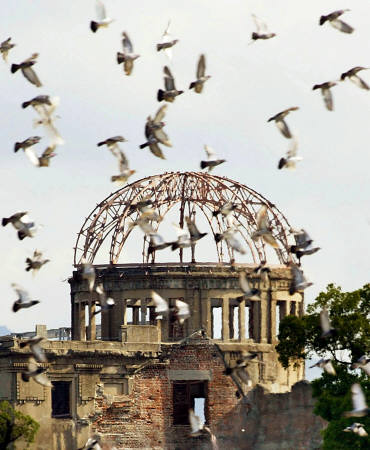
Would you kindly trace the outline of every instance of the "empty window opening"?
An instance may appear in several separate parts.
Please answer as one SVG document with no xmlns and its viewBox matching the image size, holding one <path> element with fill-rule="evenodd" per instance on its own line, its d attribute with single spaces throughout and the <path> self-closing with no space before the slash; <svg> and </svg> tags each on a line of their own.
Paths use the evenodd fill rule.
<svg viewBox="0 0 370 450">
<path fill-rule="evenodd" d="M 57 418 L 67 418 L 71 417 L 70 396 L 71 382 L 65 381 L 52 381 L 53 386 L 51 391 L 52 403 L 52 417 Z"/>
<path fill-rule="evenodd" d="M 221 339 L 222 337 L 222 307 L 218 306 L 213 306 L 211 310 L 212 314 L 211 320 L 212 324 L 212 338 L 215 339 Z"/>
<path fill-rule="evenodd" d="M 278 336 L 279 332 L 279 328 L 281 319 L 281 315 L 283 310 L 282 306 L 279 301 L 278 303 L 277 301 L 276 306 L 276 336 Z"/>
<path fill-rule="evenodd" d="M 173 383 L 173 424 L 189 424 L 189 409 L 193 409 L 198 416 L 205 422 L 206 418 L 206 413 L 205 409 L 206 401 L 206 382 L 194 381 L 177 381 Z"/>
<path fill-rule="evenodd" d="M 250 305 L 246 305 L 245 308 L 245 338 L 249 339 L 252 337 L 251 334 L 250 323 L 251 309 Z"/>
<path fill-rule="evenodd" d="M 200 419 L 201 423 L 205 424 L 205 398 L 199 397 L 201 398 L 195 397 L 194 400 L 194 412 Z"/>
<path fill-rule="evenodd" d="M 140 310 L 140 306 L 131 306 L 131 305 L 126 307 L 126 318 L 127 324 L 136 325 L 137 325 L 141 322 L 139 322 Z"/>
<path fill-rule="evenodd" d="M 239 306 L 237 300 L 236 302 L 235 300 L 236 304 L 232 304 L 233 300 L 230 300 L 229 313 L 229 333 L 230 339 L 239 339 L 240 335 L 239 328 L 239 320 L 240 322 L 239 313 Z"/>
<path fill-rule="evenodd" d="M 139 322 L 140 324 L 144 324 L 144 321 L 146 325 L 148 322 L 149 324 L 149 319 L 150 313 L 149 308 L 147 308 L 144 310 L 145 314 L 145 321 L 142 319 L 144 319 L 144 316 L 143 311 L 140 307 L 139 312 Z"/>
<path fill-rule="evenodd" d="M 294 301 L 292 301 L 290 305 L 290 315 L 296 315 L 296 302 Z"/>
</svg>

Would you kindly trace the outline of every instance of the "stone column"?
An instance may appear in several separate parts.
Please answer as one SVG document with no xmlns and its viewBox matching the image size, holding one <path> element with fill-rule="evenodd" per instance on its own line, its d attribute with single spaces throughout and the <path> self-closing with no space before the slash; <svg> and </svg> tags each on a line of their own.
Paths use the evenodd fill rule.
<svg viewBox="0 0 370 450">
<path fill-rule="evenodd" d="M 223 298 L 222 301 L 222 339 L 224 340 L 228 340 L 230 339 L 229 326 L 229 302 L 228 298 Z"/>
<path fill-rule="evenodd" d="M 245 333 L 246 329 L 247 328 L 245 327 L 250 325 L 245 323 L 245 307 L 246 301 L 245 303 L 245 299 L 243 296 L 243 300 L 240 301 L 239 308 L 239 340 L 242 342 L 246 340 Z"/>
<path fill-rule="evenodd" d="M 90 300 L 88 305 L 89 321 L 88 332 L 87 339 L 90 340 L 96 340 L 96 318 L 95 314 L 96 306 L 95 301 Z"/>
<path fill-rule="evenodd" d="M 289 300 L 287 300 L 282 302 L 282 306 L 280 309 L 280 320 L 282 320 L 285 316 L 290 315 L 290 309 L 291 301 Z"/>
<path fill-rule="evenodd" d="M 260 342 L 260 320 L 261 302 L 259 301 L 251 301 L 250 303 L 250 307 L 249 314 L 251 318 L 252 322 L 252 333 L 250 337 L 256 342 Z M 246 325 L 250 330 L 249 324 L 249 320 L 247 325 L 247 322 Z"/>
<path fill-rule="evenodd" d="M 269 318 L 269 293 L 266 289 L 261 290 L 260 301 L 259 332 L 260 339 L 258 340 L 262 343 L 267 343 L 269 334 L 268 324 Z"/>
<path fill-rule="evenodd" d="M 141 325 L 145 325 L 146 323 L 147 303 L 147 302 L 146 298 L 142 298 L 140 301 L 140 305 L 141 317 L 140 323 Z"/>
<path fill-rule="evenodd" d="M 79 320 L 79 340 L 85 341 L 86 339 L 86 329 L 85 310 L 85 303 L 81 302 L 79 302 L 78 305 L 79 309 L 78 307 L 79 314 L 78 312 Z"/>
<path fill-rule="evenodd" d="M 270 341 L 271 343 L 275 343 L 277 339 L 276 336 L 277 332 L 276 325 L 276 316 L 277 302 L 276 297 L 277 299 L 276 291 L 271 291 L 270 304 Z M 280 320 L 281 318 L 281 310 L 280 312 Z"/>
<path fill-rule="evenodd" d="M 211 327 L 211 301 L 208 290 L 204 289 L 200 290 L 200 294 L 199 298 L 200 308 L 199 308 L 201 313 L 200 316 L 201 317 L 200 326 L 206 330 L 207 336 L 209 336 L 210 337 L 212 332 Z"/>
<path fill-rule="evenodd" d="M 79 319 L 78 314 L 78 305 L 76 302 L 75 298 L 75 294 L 72 295 L 71 303 L 72 329 L 72 340 L 78 340 L 79 338 L 79 328 L 78 323 Z"/>
</svg>

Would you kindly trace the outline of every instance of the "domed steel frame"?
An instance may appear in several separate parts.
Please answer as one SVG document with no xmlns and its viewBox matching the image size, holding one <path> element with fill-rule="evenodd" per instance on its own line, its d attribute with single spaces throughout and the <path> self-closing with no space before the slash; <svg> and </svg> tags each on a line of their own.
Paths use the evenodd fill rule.
<svg viewBox="0 0 370 450">
<path fill-rule="evenodd" d="M 289 250 L 293 238 L 288 221 L 276 207 L 259 193 L 235 181 L 207 173 L 189 172 L 183 173 L 175 172 L 147 177 L 132 183 L 115 192 L 99 203 L 85 221 L 79 233 L 74 251 L 74 265 L 79 266 L 83 260 L 93 263 L 96 255 L 103 242 L 108 236 L 112 234 L 109 255 L 109 264 L 117 264 L 124 245 L 133 228 L 129 225 L 140 215 L 138 210 L 129 206 L 145 197 L 150 197 L 153 202 L 152 206 L 163 218 L 176 204 L 180 204 L 179 213 L 179 225 L 183 227 L 185 216 L 194 214 L 195 205 L 203 212 L 213 233 L 222 233 L 227 227 L 221 215 L 213 217 L 213 211 L 222 206 L 225 202 L 230 201 L 237 205 L 234 215 L 239 226 L 238 231 L 249 249 L 255 264 L 266 260 L 265 245 L 261 239 L 252 240 L 251 235 L 256 229 L 256 214 L 262 205 L 266 205 L 273 235 L 279 244 L 279 248 L 275 249 L 279 263 L 286 264 L 293 260 Z M 219 262 L 224 262 L 226 250 L 230 260 L 234 259 L 233 251 L 223 240 L 216 245 Z M 143 263 L 148 263 L 148 240 L 144 235 L 143 242 Z M 179 258 L 182 263 L 182 250 L 179 250 Z M 154 222 L 153 226 L 161 226 Z M 192 257 L 194 263 L 194 248 Z"/>
</svg>

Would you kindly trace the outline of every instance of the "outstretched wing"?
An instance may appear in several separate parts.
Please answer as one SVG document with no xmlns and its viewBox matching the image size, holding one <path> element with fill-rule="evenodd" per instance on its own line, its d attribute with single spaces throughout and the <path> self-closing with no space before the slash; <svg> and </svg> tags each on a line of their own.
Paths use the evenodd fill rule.
<svg viewBox="0 0 370 450">
<path fill-rule="evenodd" d="M 168 311 L 168 305 L 165 299 L 164 299 L 158 294 L 154 291 L 152 291 L 151 294 L 151 296 L 156 308 L 155 309 L 157 314 L 161 314 L 169 312 Z"/>
<path fill-rule="evenodd" d="M 96 0 L 96 13 L 99 21 L 103 21 L 106 17 L 106 10 L 104 5 L 100 0 Z"/>
<path fill-rule="evenodd" d="M 124 52 L 127 53 L 133 53 L 133 48 L 132 43 L 127 33 L 125 32 L 122 33 L 123 37 L 122 44 Z"/>
<path fill-rule="evenodd" d="M 266 205 L 262 205 L 258 212 L 257 211 L 256 218 L 257 226 L 259 230 L 266 229 L 268 228 L 269 224 L 268 222 L 267 207 Z"/>
<path fill-rule="evenodd" d="M 167 108 L 167 105 L 163 105 L 163 106 L 159 108 L 154 117 L 153 122 L 157 124 L 158 123 L 162 121 L 165 116 Z"/>
<path fill-rule="evenodd" d="M 351 386 L 351 387 L 352 400 L 353 406 L 355 410 L 365 410 L 367 407 L 366 403 L 365 396 L 360 385 L 361 384 L 356 383 Z"/>
<path fill-rule="evenodd" d="M 205 60 L 205 56 L 206 55 L 202 54 L 199 59 L 197 67 L 197 79 L 204 77 L 205 73 L 205 67 L 206 65 Z"/>
<path fill-rule="evenodd" d="M 21 69 L 23 74 L 28 81 L 33 84 L 37 86 L 37 87 L 41 87 L 42 85 L 34 70 L 33 71 L 32 67 L 28 67 Z"/>
<path fill-rule="evenodd" d="M 207 145 L 204 145 L 204 148 L 206 152 L 208 160 L 212 160 L 216 159 L 216 155 L 213 149 Z"/>
</svg>

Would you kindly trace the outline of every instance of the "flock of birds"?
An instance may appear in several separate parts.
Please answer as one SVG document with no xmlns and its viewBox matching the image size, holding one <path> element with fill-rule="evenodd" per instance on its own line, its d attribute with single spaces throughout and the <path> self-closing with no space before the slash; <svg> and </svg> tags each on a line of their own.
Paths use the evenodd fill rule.
<svg viewBox="0 0 370 450">
<path fill-rule="evenodd" d="M 23 110 L 31 106 L 38 113 L 33 126 L 42 125 L 50 141 L 40 156 L 32 148 L 41 141 L 41 136 L 32 136 L 14 145 L 14 152 L 22 150 L 35 167 L 48 167 L 57 146 L 65 143 L 55 125 L 56 114 L 59 98 L 46 95 L 39 95 L 22 103 Z M 163 218 L 155 211 L 151 198 L 142 198 L 130 207 L 137 212 L 137 219 L 131 222 L 131 227 L 138 226 L 149 240 L 148 254 L 170 247 L 174 250 L 192 247 L 208 233 L 200 233 L 193 219 L 186 217 L 187 231 L 173 223 L 178 236 L 176 241 L 166 241 L 153 226 L 153 222 L 159 223 Z M 302 257 L 316 253 L 321 248 L 313 246 L 313 241 L 305 230 L 292 230 L 296 243 L 290 247 L 290 253 L 298 259 L 298 264 L 290 263 L 292 279 L 289 291 L 291 295 L 312 285 L 305 277 L 300 267 Z M 168 107 L 165 103 L 158 109 L 153 118 L 148 116 L 144 131 L 146 142 L 140 145 L 141 149 L 148 147 L 152 154 L 161 159 L 165 157 L 160 145 L 171 147 L 172 143 L 164 129 L 164 118 Z M 29 359 L 27 370 L 22 373 L 22 379 L 27 382 L 32 378 L 41 385 L 53 387 L 43 368 L 37 364 L 48 361 L 40 345 L 45 339 L 37 336 L 20 343 L 21 348 L 28 346 L 33 356 Z M 246 250 L 238 238 L 238 226 L 234 213 L 238 206 L 230 200 L 212 213 L 214 217 L 221 215 L 226 225 L 226 230 L 214 236 L 216 242 L 224 240 L 233 251 L 245 254 Z M 300 108 L 294 105 L 269 118 L 268 122 L 274 121 L 281 134 L 291 141 L 287 154 L 278 161 L 278 169 L 293 169 L 302 158 L 297 155 L 298 141 L 285 120 L 288 114 Z M 136 172 L 130 168 L 128 160 L 119 145 L 127 140 L 120 134 L 98 142 L 97 147 L 105 145 L 117 160 L 119 173 L 111 177 L 112 182 L 123 184 Z M 322 82 L 313 86 L 313 90 L 320 89 L 326 108 L 330 111 L 335 110 L 331 90 L 338 82 L 348 79 L 362 89 L 369 90 L 368 84 L 358 76 L 359 72 L 368 68 L 357 66 L 342 73 L 339 80 Z M 107 296 L 101 283 L 97 283 L 94 267 L 84 260 L 80 268 L 81 279 L 86 280 L 90 292 L 95 291 L 99 297 L 100 310 L 93 312 L 97 314 L 106 311 L 114 306 L 114 300 Z M 187 303 L 177 300 L 172 308 L 158 293 L 152 291 L 157 320 L 169 315 L 182 324 L 191 314 Z M 269 220 L 267 207 L 263 205 L 256 214 L 256 228 L 250 238 L 260 240 L 275 249 L 279 247 Z M 32 238 L 38 229 L 35 223 L 28 217 L 27 212 L 17 212 L 1 221 L 3 225 L 11 224 L 17 230 L 18 239 Z M 136 54 L 127 32 L 122 32 L 122 51 L 117 53 L 117 64 L 123 64 L 125 76 L 133 75 L 134 61 L 141 56 Z M 225 373 L 251 387 L 251 378 L 248 372 L 248 365 L 256 360 L 257 354 L 250 353 L 242 355 L 233 367 L 226 367 Z M 164 89 L 158 89 L 157 101 L 171 103 L 185 91 L 176 89 L 175 78 L 167 64 L 164 68 Z M 39 89 L 42 85 L 34 69 L 39 53 L 33 53 L 30 57 L 19 63 L 11 65 L 11 73 L 20 71 L 27 80 Z M 346 417 L 361 417 L 369 413 L 361 386 L 356 383 L 351 386 L 353 410 L 345 413 Z M 328 23 L 341 32 L 349 34 L 355 29 L 339 18 L 348 10 L 342 9 L 320 17 L 319 25 Z M 206 74 L 206 58 L 202 53 L 197 63 L 195 81 L 190 82 L 189 89 L 201 95 L 205 82 L 212 77 Z M 194 412 L 189 410 L 189 419 L 193 437 L 208 432 L 214 449 L 218 448 L 216 438 Z M 39 304 L 39 300 L 33 300 L 23 288 L 13 282 L 13 287 L 18 297 L 13 306 L 13 312 Z M 90 22 L 90 30 L 95 33 L 100 29 L 107 27 L 114 21 L 106 15 L 105 7 L 100 0 L 96 0 L 97 19 Z M 155 49 L 163 51 L 171 61 L 172 50 L 178 41 L 169 34 L 170 21 Z M 252 14 L 257 29 L 251 36 L 251 44 L 259 40 L 268 40 L 275 37 L 262 20 Z M 249 282 L 246 272 L 241 272 L 239 280 L 244 299 L 258 298 L 260 291 Z M 200 168 L 210 170 L 226 161 L 217 157 L 213 149 L 205 144 L 206 159 L 200 162 Z M 50 260 L 44 259 L 41 252 L 35 250 L 32 257 L 26 259 L 26 270 L 35 273 Z M 330 323 L 328 311 L 324 308 L 320 314 L 323 340 L 335 332 Z M 261 281 L 268 282 L 270 270 L 264 260 L 254 271 Z M 0 53 L 7 63 L 8 54 L 15 45 L 9 37 L 0 44 Z M 323 358 L 312 367 L 320 367 L 330 374 L 336 375 L 331 359 Z M 364 356 L 352 365 L 353 369 L 360 368 L 370 376 L 370 359 Z M 344 429 L 364 437 L 368 435 L 361 423 L 355 423 Z M 82 449 L 101 449 L 99 436 L 92 436 Z"/>
</svg>

